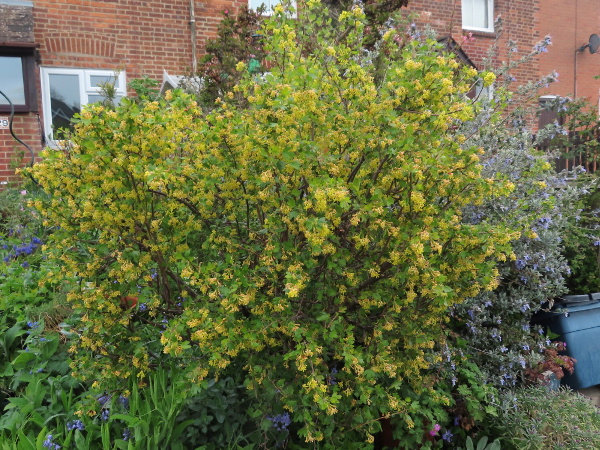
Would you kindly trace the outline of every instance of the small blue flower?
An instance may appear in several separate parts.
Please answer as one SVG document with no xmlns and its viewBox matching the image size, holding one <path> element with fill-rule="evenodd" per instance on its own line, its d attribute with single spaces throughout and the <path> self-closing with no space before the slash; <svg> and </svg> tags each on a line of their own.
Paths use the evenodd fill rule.
<svg viewBox="0 0 600 450">
<path fill-rule="evenodd" d="M 448 430 L 446 430 L 442 435 L 442 439 L 448 442 L 451 442 L 453 438 L 453 434 Z"/>
<path fill-rule="evenodd" d="M 74 420 L 74 421 L 67 423 L 67 429 L 70 430 L 78 430 L 83 431 L 85 430 L 85 426 L 81 420 Z"/>
<path fill-rule="evenodd" d="M 279 414 L 274 416 L 267 416 L 267 419 L 272 422 L 272 426 L 279 431 L 287 431 L 287 427 L 291 424 L 291 418 L 288 412 L 284 412 L 283 414 Z"/>
<path fill-rule="evenodd" d="M 126 396 L 120 395 L 119 398 L 119 402 L 123 407 L 124 409 L 128 410 L 129 408 L 129 400 Z"/>
<path fill-rule="evenodd" d="M 129 428 L 127 428 L 123 431 L 122 436 L 124 441 L 128 441 L 131 437 L 131 432 Z"/>
<path fill-rule="evenodd" d="M 43 447 L 55 450 L 57 450 L 61 448 L 61 446 L 53 442 L 53 435 L 49 434 L 46 436 L 46 440 L 42 443 Z"/>
<path fill-rule="evenodd" d="M 103 421 L 108 421 L 110 417 L 110 410 L 106 409 L 103 409 L 101 413 L 100 418 Z"/>
</svg>

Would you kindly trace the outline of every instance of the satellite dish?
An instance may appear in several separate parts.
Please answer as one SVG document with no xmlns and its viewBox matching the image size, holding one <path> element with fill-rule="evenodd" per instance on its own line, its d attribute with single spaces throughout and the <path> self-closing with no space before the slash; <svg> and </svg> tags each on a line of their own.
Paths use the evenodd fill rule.
<svg viewBox="0 0 600 450">
<path fill-rule="evenodd" d="M 588 47 L 591 54 L 593 54 L 597 52 L 600 47 L 600 37 L 596 34 L 592 34 L 589 38 L 589 42 Z"/>
</svg>

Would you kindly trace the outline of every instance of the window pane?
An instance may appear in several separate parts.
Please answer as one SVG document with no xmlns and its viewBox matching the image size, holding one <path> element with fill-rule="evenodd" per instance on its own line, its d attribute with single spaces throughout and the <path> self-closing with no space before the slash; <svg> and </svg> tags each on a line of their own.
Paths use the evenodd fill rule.
<svg viewBox="0 0 600 450">
<path fill-rule="evenodd" d="M 469 28 L 470 27 L 486 29 L 490 28 L 489 17 L 489 10 L 490 2 L 487 0 L 462 0 L 462 9 L 463 27 Z"/>
<path fill-rule="evenodd" d="M 102 87 L 103 84 L 108 83 L 114 83 L 115 87 L 119 89 L 118 79 L 119 78 L 111 75 L 90 75 L 90 83 L 92 87 Z"/>
<path fill-rule="evenodd" d="M 280 2 L 277 0 L 269 1 L 271 0 L 249 0 L 249 4 L 250 8 L 251 9 L 255 11 L 259 9 L 260 7 L 264 5 L 265 9 L 265 13 L 269 15 L 272 14 L 272 6 L 274 6 Z"/>
<path fill-rule="evenodd" d="M 22 58 L 17 56 L 0 56 L 0 90 L 7 96 L 14 105 L 26 105 Z M 0 105 L 8 105 L 9 103 L 4 96 L 0 95 Z"/>
<path fill-rule="evenodd" d="M 462 17 L 463 27 L 466 27 L 473 26 L 473 0 L 463 0 L 462 3 Z"/>
<path fill-rule="evenodd" d="M 478 0 L 474 2 L 473 18 L 474 20 L 473 26 L 480 28 L 488 28 L 488 0 Z"/>
<path fill-rule="evenodd" d="M 49 74 L 51 113 L 54 139 L 64 139 L 64 134 L 57 130 L 71 128 L 71 120 L 74 114 L 80 112 L 81 106 L 79 79 L 78 74 Z"/>
</svg>

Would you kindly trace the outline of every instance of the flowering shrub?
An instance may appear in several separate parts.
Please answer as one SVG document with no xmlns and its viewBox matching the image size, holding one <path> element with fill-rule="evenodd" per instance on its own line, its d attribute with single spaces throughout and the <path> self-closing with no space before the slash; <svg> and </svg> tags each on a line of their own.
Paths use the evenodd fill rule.
<svg viewBox="0 0 600 450">
<path fill-rule="evenodd" d="M 563 255 L 563 236 L 571 218 L 576 214 L 576 203 L 581 190 L 566 182 L 573 174 L 555 172 L 550 162 L 552 155 L 534 149 L 532 135 L 519 110 L 504 118 L 500 127 L 489 111 L 502 107 L 505 95 L 499 88 L 492 104 L 481 103 L 477 120 L 467 125 L 477 144 L 487 149 L 482 159 L 483 175 L 502 177 L 513 182 L 516 187 L 511 195 L 479 206 L 473 205 L 465 209 L 465 220 L 471 223 L 511 223 L 513 227 L 521 230 L 521 237 L 513 243 L 513 254 L 511 259 L 500 263 L 498 267 L 502 281 L 495 290 L 482 292 L 454 308 L 454 328 L 466 341 L 465 350 L 481 369 L 487 373 L 488 382 L 500 388 L 516 385 L 523 377 L 526 368 L 538 366 L 544 359 L 544 351 L 551 344 L 541 327 L 530 325 L 532 316 L 550 300 L 566 292 L 565 281 L 570 271 L 567 261 Z"/>
<path fill-rule="evenodd" d="M 52 238 L 52 254 L 63 266 L 52 278 L 69 287 L 68 300 L 82 315 L 73 368 L 79 376 L 106 387 L 136 374 L 141 380 L 165 359 L 173 359 L 194 383 L 204 385 L 234 362 L 243 364 L 246 387 L 254 399 L 252 415 L 261 418 L 264 430 L 289 431 L 289 440 L 326 441 L 326 448 L 366 448 L 384 417 L 412 429 L 420 409 L 404 392 L 428 393 L 428 403 L 447 406 L 452 399 L 435 391 L 429 369 L 441 358 L 431 350 L 442 341 L 449 306 L 497 286 L 496 259 L 509 260 L 510 242 L 520 235 L 503 224 L 463 221 L 463 209 L 509 195 L 515 185 L 482 174 L 480 148 L 467 145 L 456 124 L 474 117 L 466 95 L 475 79 L 474 70 L 462 67 L 433 40 L 396 41 L 397 30 L 384 33 L 376 77 L 373 60 L 363 52 L 364 12 L 358 7 L 339 15 L 340 29 L 326 29 L 317 5 L 310 2 L 300 9 L 301 20 L 291 20 L 279 6 L 264 28 L 270 73 L 261 77 L 248 74 L 205 115 L 187 95 L 173 91 L 164 99 L 140 104 L 124 99 L 114 111 L 97 104 L 82 112 L 68 148 L 47 151 L 32 173 L 52 196 L 35 204 L 49 223 L 61 226 Z M 420 442 L 436 422 L 429 422 L 414 439 Z M 136 305 L 123 304 L 122 297 L 137 296 Z M 248 103 L 245 109 L 231 107 L 241 97 Z M 239 61 L 238 70 L 245 72 L 245 62 Z"/>
</svg>

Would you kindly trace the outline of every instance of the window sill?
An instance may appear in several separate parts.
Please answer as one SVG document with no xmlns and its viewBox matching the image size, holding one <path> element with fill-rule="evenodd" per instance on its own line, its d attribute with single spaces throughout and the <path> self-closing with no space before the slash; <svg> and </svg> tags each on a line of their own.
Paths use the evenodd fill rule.
<svg viewBox="0 0 600 450">
<path fill-rule="evenodd" d="M 488 30 L 472 28 L 463 27 L 463 31 L 466 32 L 472 33 L 473 36 L 486 37 L 496 38 L 497 37 L 495 31 L 492 29 Z"/>
</svg>

